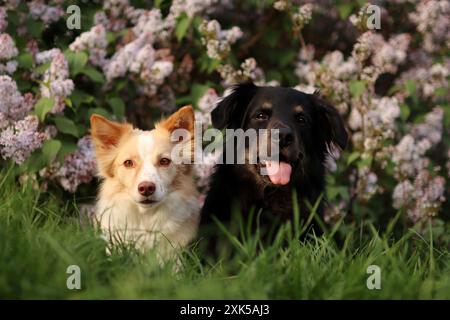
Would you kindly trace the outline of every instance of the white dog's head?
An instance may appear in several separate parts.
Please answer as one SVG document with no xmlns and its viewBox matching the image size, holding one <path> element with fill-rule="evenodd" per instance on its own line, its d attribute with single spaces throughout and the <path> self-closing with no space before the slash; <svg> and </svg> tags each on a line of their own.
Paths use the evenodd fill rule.
<svg viewBox="0 0 450 320">
<path fill-rule="evenodd" d="M 91 125 L 93 140 L 95 144 L 97 162 L 100 176 L 107 180 L 112 180 L 117 192 L 125 193 L 138 204 L 143 207 L 151 207 L 163 201 L 167 195 L 183 183 L 183 176 L 189 175 L 190 167 L 182 163 L 179 159 L 192 155 L 195 117 L 191 106 L 185 106 L 165 120 L 156 125 L 156 128 L 150 131 L 143 131 L 135 129 L 129 124 L 123 124 L 110 121 L 98 115 L 92 115 L 91 120 Z M 179 155 L 185 153 L 176 159 L 173 155 Z M 174 141 L 174 133 L 179 137 Z"/>
</svg>

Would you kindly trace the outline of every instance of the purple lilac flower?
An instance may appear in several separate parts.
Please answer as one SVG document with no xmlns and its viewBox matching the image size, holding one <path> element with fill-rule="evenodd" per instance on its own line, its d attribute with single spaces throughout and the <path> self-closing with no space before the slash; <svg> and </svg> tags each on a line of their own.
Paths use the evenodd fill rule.
<svg viewBox="0 0 450 320">
<path fill-rule="evenodd" d="M 34 150 L 39 149 L 46 137 L 45 133 L 38 132 L 38 126 L 39 124 L 37 116 L 28 116 L 24 119 L 16 122 L 12 125 L 3 130 L 0 134 L 0 154 L 5 159 L 12 158 L 18 165 L 24 162 Z"/>
</svg>

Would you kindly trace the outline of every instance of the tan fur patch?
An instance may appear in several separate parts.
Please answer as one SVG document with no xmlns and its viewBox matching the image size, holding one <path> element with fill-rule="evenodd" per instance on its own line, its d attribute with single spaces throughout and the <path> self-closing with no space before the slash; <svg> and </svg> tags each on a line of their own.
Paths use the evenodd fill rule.
<svg viewBox="0 0 450 320">
<path fill-rule="evenodd" d="M 132 125 L 125 123 L 119 123 L 107 120 L 107 119 L 99 115 L 92 115 L 90 119 L 91 127 L 91 132 L 95 148 L 99 172 L 102 177 L 113 176 L 113 168 L 112 168 L 115 157 L 117 153 L 117 148 L 123 139 L 132 132 Z"/>
</svg>

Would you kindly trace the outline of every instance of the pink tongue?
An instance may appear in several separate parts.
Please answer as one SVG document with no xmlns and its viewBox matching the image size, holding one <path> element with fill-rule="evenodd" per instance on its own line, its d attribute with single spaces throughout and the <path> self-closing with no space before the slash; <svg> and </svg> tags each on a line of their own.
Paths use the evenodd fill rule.
<svg viewBox="0 0 450 320">
<path fill-rule="evenodd" d="M 271 181 L 273 184 L 277 184 L 284 185 L 289 183 L 292 168 L 291 165 L 285 162 L 269 161 L 267 161 L 266 164 L 267 172 Z"/>
</svg>

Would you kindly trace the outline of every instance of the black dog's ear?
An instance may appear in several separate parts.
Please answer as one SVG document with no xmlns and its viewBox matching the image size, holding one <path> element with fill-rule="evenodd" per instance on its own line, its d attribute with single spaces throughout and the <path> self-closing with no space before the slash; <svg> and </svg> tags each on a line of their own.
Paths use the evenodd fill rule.
<svg viewBox="0 0 450 320">
<path fill-rule="evenodd" d="M 221 130 L 225 128 L 237 128 L 241 126 L 248 105 L 256 92 L 257 88 L 252 82 L 246 82 L 233 86 L 232 92 L 219 102 L 215 109 L 211 112 L 211 116 L 213 127 Z"/>
<path fill-rule="evenodd" d="M 347 146 L 348 138 L 348 134 L 345 128 L 344 122 L 342 118 L 336 109 L 326 101 L 320 97 L 318 93 L 314 93 L 312 96 L 315 105 L 319 112 L 319 119 L 321 127 L 320 130 L 324 133 L 326 142 L 329 146 L 332 143 L 338 146 L 343 150 Z"/>
</svg>

